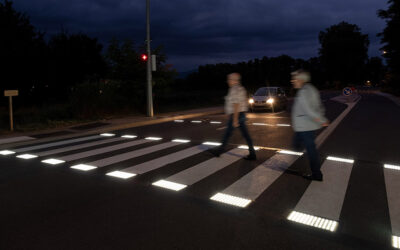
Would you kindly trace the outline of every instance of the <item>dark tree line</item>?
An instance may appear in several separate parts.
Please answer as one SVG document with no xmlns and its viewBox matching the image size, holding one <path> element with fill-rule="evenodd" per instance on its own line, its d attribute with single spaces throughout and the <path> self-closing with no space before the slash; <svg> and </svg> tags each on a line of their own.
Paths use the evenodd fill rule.
<svg viewBox="0 0 400 250">
<path fill-rule="evenodd" d="M 386 86 L 400 96 L 400 2 L 397 0 L 389 0 L 388 3 L 389 6 L 387 10 L 379 10 L 377 15 L 386 21 L 386 28 L 379 35 L 381 38 L 381 42 L 384 46 L 382 48 L 383 55 L 386 59 L 389 70 L 386 76 Z"/>
<path fill-rule="evenodd" d="M 83 33 L 71 34 L 66 31 L 62 31 L 52 36 L 46 42 L 45 34 L 37 30 L 30 22 L 28 16 L 15 10 L 11 1 L 0 2 L 0 29 L 2 33 L 0 37 L 0 90 L 11 89 L 18 89 L 20 93 L 17 104 L 24 106 L 39 105 L 50 105 L 60 103 L 69 103 L 74 104 L 74 108 L 82 110 L 87 109 L 87 113 L 93 112 L 90 108 L 103 106 L 108 111 L 113 111 L 122 105 L 132 108 L 140 106 L 145 103 L 143 94 L 145 87 L 145 62 L 140 60 L 140 53 L 145 51 L 142 44 L 137 45 L 131 40 L 121 41 L 113 39 L 105 49 L 95 37 L 94 39 Z M 162 93 L 174 81 L 175 72 L 166 63 L 166 57 L 162 47 L 157 47 L 151 52 L 157 56 L 157 65 L 158 71 L 154 73 L 155 91 Z M 6 102 L 3 97 L 2 102 Z"/>
<path fill-rule="evenodd" d="M 319 39 L 321 46 L 319 50 L 319 57 L 311 58 L 307 60 L 292 58 L 286 55 L 275 57 L 265 57 L 235 64 L 226 64 L 206 65 L 198 67 L 198 72 L 192 73 L 180 84 L 193 83 L 195 87 L 207 86 L 207 88 L 222 89 L 226 88 L 225 79 L 226 75 L 230 72 L 236 71 L 242 74 L 243 78 L 243 82 L 251 92 L 261 86 L 282 86 L 290 89 L 290 73 L 295 70 L 301 68 L 308 70 L 312 73 L 313 83 L 322 88 L 340 88 L 347 85 L 363 85 L 367 80 L 376 85 L 382 81 L 384 74 L 384 66 L 379 57 L 368 58 L 368 50 L 369 42 L 368 35 L 362 34 L 360 28 L 356 25 L 343 22 L 334 25 L 319 33 Z"/>
</svg>

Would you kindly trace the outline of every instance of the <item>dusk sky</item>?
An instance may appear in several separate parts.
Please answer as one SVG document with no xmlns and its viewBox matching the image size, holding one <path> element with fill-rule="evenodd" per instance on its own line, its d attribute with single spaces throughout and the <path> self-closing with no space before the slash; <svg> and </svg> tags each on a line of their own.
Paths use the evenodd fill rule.
<svg viewBox="0 0 400 250">
<path fill-rule="evenodd" d="M 387 9 L 387 0 L 221 0 L 151 0 L 152 46 L 163 44 L 168 57 L 168 63 L 181 72 L 195 69 L 200 65 L 210 63 L 229 62 L 233 63 L 266 56 L 271 57 L 286 54 L 293 57 L 306 59 L 317 56 L 319 47 L 318 36 L 319 32 L 342 21 L 358 25 L 363 33 L 370 36 L 369 56 L 379 56 L 380 39 L 375 36 L 385 28 L 385 21 L 379 18 L 376 13 L 378 9 Z M 112 37 L 120 39 L 131 38 L 138 44 L 145 41 L 145 0 L 14 0 L 14 7 L 19 11 L 27 13 L 33 23 L 38 29 L 51 35 L 60 31 L 63 26 L 69 33 L 82 32 L 99 39 L 105 47 Z"/>
</svg>

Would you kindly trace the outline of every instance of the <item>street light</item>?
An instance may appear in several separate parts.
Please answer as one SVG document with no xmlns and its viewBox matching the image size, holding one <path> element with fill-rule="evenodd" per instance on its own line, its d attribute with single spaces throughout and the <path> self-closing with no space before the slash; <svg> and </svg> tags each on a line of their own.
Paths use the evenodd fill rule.
<svg viewBox="0 0 400 250">
<path fill-rule="evenodd" d="M 150 0 L 146 0 L 146 19 L 147 19 L 146 23 L 147 39 L 146 37 L 147 53 L 147 114 L 149 117 L 153 117 L 153 111 L 152 90 L 152 81 L 151 60 L 151 56 L 150 41 L 151 43 L 150 36 Z"/>
</svg>

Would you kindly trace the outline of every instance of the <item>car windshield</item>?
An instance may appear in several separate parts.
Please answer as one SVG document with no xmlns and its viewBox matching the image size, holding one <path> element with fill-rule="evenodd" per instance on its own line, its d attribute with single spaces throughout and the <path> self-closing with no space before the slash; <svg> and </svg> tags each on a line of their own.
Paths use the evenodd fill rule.
<svg viewBox="0 0 400 250">
<path fill-rule="evenodd" d="M 275 88 L 261 87 L 263 88 L 260 88 L 255 92 L 254 96 L 266 96 L 273 95 L 273 96 L 277 94 L 277 89 Z"/>
</svg>

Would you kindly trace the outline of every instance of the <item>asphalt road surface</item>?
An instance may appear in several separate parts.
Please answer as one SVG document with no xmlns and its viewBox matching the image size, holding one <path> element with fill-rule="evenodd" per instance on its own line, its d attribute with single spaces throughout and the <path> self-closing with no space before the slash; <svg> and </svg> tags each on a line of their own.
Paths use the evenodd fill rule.
<svg viewBox="0 0 400 250">
<path fill-rule="evenodd" d="M 110 132 L 112 136 L 92 135 L 39 144 L 28 140 L 24 146 L 9 149 L 14 154 L 0 156 L 0 249 L 385 249 L 389 249 L 400 234 L 400 197 L 397 193 L 400 187 L 400 153 L 400 107 L 384 97 L 376 95 L 364 95 L 333 131 L 320 148 L 324 182 L 311 182 L 300 177 L 301 173 L 309 171 L 306 155 L 286 154 L 284 150 L 291 151 L 292 130 L 289 111 L 249 113 L 247 117 L 248 128 L 256 146 L 260 146 L 256 162 L 243 160 L 248 151 L 237 147 L 245 143 L 239 132 L 235 131 L 226 152 L 219 158 L 215 158 L 208 150 L 216 146 L 208 142 L 221 142 L 227 117 L 222 114 Z M 347 105 L 332 101 L 323 95 L 327 116 L 333 122 L 346 110 Z M 40 161 L 52 159 L 54 165 Z M 127 138 L 122 135 L 133 135 L 138 137 Z"/>
</svg>

